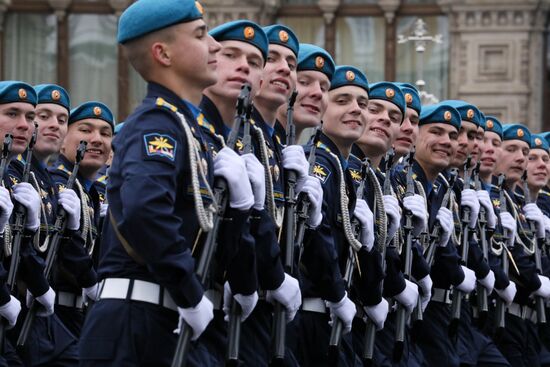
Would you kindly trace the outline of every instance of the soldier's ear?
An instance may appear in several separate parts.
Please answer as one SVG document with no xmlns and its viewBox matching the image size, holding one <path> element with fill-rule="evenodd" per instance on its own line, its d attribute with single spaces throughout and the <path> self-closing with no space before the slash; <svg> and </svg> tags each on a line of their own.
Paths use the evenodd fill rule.
<svg viewBox="0 0 550 367">
<path fill-rule="evenodd" d="M 170 66 L 172 63 L 170 51 L 167 44 L 162 42 L 154 42 L 151 46 L 151 52 L 152 56 L 155 61 L 163 66 Z"/>
</svg>

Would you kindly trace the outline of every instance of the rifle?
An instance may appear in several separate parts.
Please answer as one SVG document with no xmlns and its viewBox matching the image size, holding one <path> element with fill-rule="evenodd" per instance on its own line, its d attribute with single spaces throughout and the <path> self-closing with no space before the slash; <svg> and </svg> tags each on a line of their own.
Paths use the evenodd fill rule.
<svg viewBox="0 0 550 367">
<path fill-rule="evenodd" d="M 229 203 L 228 186 L 226 181 L 222 177 L 217 177 L 214 182 L 214 201 L 217 205 L 217 209 L 213 216 L 213 228 L 208 232 L 206 240 L 197 265 L 196 273 L 202 284 L 206 283 L 210 272 L 211 262 L 218 243 L 217 238 L 221 222 Z M 237 111 L 232 129 L 229 135 L 226 145 L 232 149 L 235 149 L 238 136 L 242 122 L 246 120 L 246 107 L 250 98 L 251 87 L 247 84 L 244 84 L 237 100 L 236 111 Z M 176 346 L 175 352 L 171 366 L 176 367 L 185 366 L 191 339 L 193 331 L 191 327 L 182 320 L 179 337 Z"/>
<path fill-rule="evenodd" d="M 241 333 L 241 319 L 242 309 L 239 303 L 233 297 L 231 300 L 228 318 L 228 346 L 226 354 L 226 366 L 239 366 L 240 337 Z M 244 129 L 242 141 L 243 145 L 243 154 L 248 154 L 252 152 L 252 143 L 250 131 L 251 124 L 250 119 L 252 109 L 252 105 L 251 101 L 245 101 L 245 110 Z"/>
<path fill-rule="evenodd" d="M 506 201 L 504 184 L 505 182 L 505 177 L 503 173 L 498 176 L 498 185 L 500 190 L 499 195 L 500 206 L 495 209 L 497 217 L 500 222 L 500 213 L 507 212 L 507 205 Z M 496 325 L 498 329 L 503 330 L 505 327 L 505 314 L 507 306 L 502 298 L 497 297 L 496 304 Z M 503 246 L 501 255 L 503 271 L 507 277 L 509 273 L 509 267 L 508 250 L 505 243 L 508 237 L 508 230 L 503 228 Z"/>
<path fill-rule="evenodd" d="M 469 236 L 471 231 L 469 225 L 471 212 L 469 207 L 465 206 L 462 210 L 462 216 L 461 220 L 462 224 L 462 244 L 461 261 L 462 265 L 466 266 L 468 260 L 469 244 Z M 449 335 L 456 335 L 461 314 L 461 309 L 463 294 L 463 292 L 454 287 L 451 309 L 452 318 L 449 328 Z M 464 182 L 463 189 L 469 189 L 471 184 L 471 176 L 469 171 L 471 160 L 471 156 L 468 157 L 464 165 Z"/>
<path fill-rule="evenodd" d="M 484 260 L 489 263 L 488 245 L 486 233 L 486 228 L 487 220 L 486 211 L 484 207 L 480 205 L 479 219 L 478 219 L 481 244 L 481 248 Z M 477 297 L 477 304 L 479 311 L 479 316 L 478 318 L 481 326 L 483 324 L 488 312 L 488 298 L 487 289 L 478 283 L 476 291 Z M 474 185 L 476 191 L 482 190 L 479 174 L 480 168 L 480 162 L 479 159 L 473 171 Z"/>
<path fill-rule="evenodd" d="M 306 227 L 307 220 L 309 219 L 309 212 L 310 200 L 308 195 L 304 193 L 300 193 L 297 200 L 298 204 L 296 212 L 296 235 L 294 243 L 295 243 L 294 247 L 298 252 L 298 259 L 297 263 L 300 264 L 303 251 L 303 243 Z M 312 143 L 313 143 L 308 159 L 309 169 L 309 175 L 312 175 L 315 164 L 317 145 L 320 140 L 322 131 L 320 126 L 316 130 Z"/>
<path fill-rule="evenodd" d="M 27 218 L 26 217 L 27 212 L 24 206 L 16 202 L 14 211 L 15 215 L 15 222 L 12 228 L 13 236 L 12 249 L 11 253 L 10 266 L 6 283 L 11 292 L 14 290 L 17 272 L 19 267 L 21 242 Z M 37 137 L 37 128 L 35 124 L 35 128 L 28 146 L 27 151 L 25 164 L 23 170 L 22 178 L 21 182 L 28 182 L 29 180 L 32 157 L 32 153 Z"/>
<path fill-rule="evenodd" d="M 48 245 L 49 249 L 46 259 L 44 273 L 46 279 L 49 279 L 59 250 L 60 242 L 65 231 L 67 222 L 67 213 L 61 205 L 58 210 L 58 211 L 53 229 L 47 238 L 51 238 Z M 23 347 L 25 344 L 29 333 L 40 306 L 38 302 L 33 300 L 23 323 L 17 342 L 17 347 Z M 75 164 L 67 182 L 66 187 L 68 189 L 72 189 L 77 178 L 79 167 L 85 153 L 87 145 L 87 141 L 81 141 L 78 147 L 76 155 Z"/>
<path fill-rule="evenodd" d="M 341 319 L 337 318 L 333 322 L 329 342 L 328 355 L 329 361 L 333 361 L 336 363 L 338 359 L 339 349 L 343 331 L 343 323 Z M 346 285 L 346 289 L 349 291 L 351 287 L 355 265 L 355 251 L 350 243 L 348 250 L 348 254 L 343 279 Z M 362 180 L 357 189 L 356 193 L 357 200 L 362 200 L 365 189 L 365 182 L 367 178 L 367 171 L 369 168 L 369 164 L 366 158 L 362 163 L 361 170 Z M 358 220 L 354 220 L 352 229 L 355 238 L 360 238 L 361 226 Z"/>
<path fill-rule="evenodd" d="M 296 207 L 296 193 L 297 176 L 295 170 L 289 170 L 285 172 L 285 209 L 284 226 L 285 230 L 284 243 L 284 269 L 288 274 L 295 275 L 294 266 L 294 246 L 296 219 L 295 213 Z M 285 309 L 278 301 L 274 306 L 272 334 L 271 366 L 282 366 L 285 355 L 286 333 L 286 324 Z M 288 146 L 295 144 L 295 126 L 293 120 L 293 110 L 296 99 L 298 93 L 295 89 L 289 98 L 287 110 L 287 132 L 286 134 Z"/>
<path fill-rule="evenodd" d="M 403 305 L 399 304 L 398 305 L 396 320 L 395 344 L 393 354 L 393 358 L 395 362 L 400 362 L 404 349 L 404 345 L 407 316 L 406 309 Z M 404 229 L 406 234 L 405 243 L 404 276 L 407 280 L 411 280 L 412 261 L 413 223 L 412 225 L 413 216 L 411 210 L 405 210 L 405 224 Z M 412 172 L 413 159 L 415 151 L 414 147 L 409 154 L 408 161 L 408 166 L 406 180 L 406 188 L 405 197 L 413 196 L 415 192 L 415 187 L 412 175 L 413 171 Z M 419 308 L 421 316 L 421 304 L 417 303 L 417 308 Z M 420 296 L 417 302 L 420 302 Z"/>
<path fill-rule="evenodd" d="M 441 225 L 437 220 L 430 235 L 430 244 L 426 251 L 424 255 L 429 266 L 431 267 L 434 261 L 435 253 L 437 246 L 437 241 L 440 239 Z M 455 167 L 450 170 L 450 176 L 448 182 L 448 187 L 445 193 L 441 203 L 441 207 L 447 207 L 450 202 L 450 197 L 455 183 L 458 176 L 458 171 Z"/>
<path fill-rule="evenodd" d="M 538 274 L 543 274 L 542 270 L 541 257 L 541 250 L 539 246 L 542 244 L 542 239 L 535 238 L 536 234 L 535 223 L 531 220 L 527 220 L 534 240 L 534 250 L 535 264 L 536 270 Z M 544 299 L 540 296 L 535 296 L 535 300 L 537 315 L 537 324 L 546 324 L 545 304 Z M 522 179 L 523 189 L 525 197 L 525 204 L 534 203 L 531 197 L 527 181 L 527 170 L 525 170 Z"/>
<path fill-rule="evenodd" d="M 8 160 L 10 155 L 12 142 L 13 142 L 13 138 L 11 134 L 6 134 L 3 143 L 0 165 L 0 174 L 1 174 L 0 178 L 3 179 L 7 166 Z M 0 323 L 0 354 L 3 354 L 4 350 L 5 335 L 6 321 L 2 320 Z"/>
</svg>

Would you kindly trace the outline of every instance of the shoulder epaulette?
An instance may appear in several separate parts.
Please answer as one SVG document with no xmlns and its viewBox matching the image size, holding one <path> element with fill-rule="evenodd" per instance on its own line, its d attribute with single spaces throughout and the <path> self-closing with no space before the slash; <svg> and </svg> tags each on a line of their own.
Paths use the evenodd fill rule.
<svg viewBox="0 0 550 367">
<path fill-rule="evenodd" d="M 197 117 L 197 121 L 198 125 L 207 129 L 211 132 L 209 133 L 216 134 L 214 126 L 209 122 L 206 119 L 203 114 L 204 113 L 199 113 L 199 114 Z"/>
<path fill-rule="evenodd" d="M 59 164 L 56 168 L 56 170 L 61 171 L 69 175 L 71 175 L 71 171 L 68 170 L 63 164 Z"/>
<path fill-rule="evenodd" d="M 332 152 L 331 151 L 324 143 L 320 142 L 318 142 L 316 146 L 318 147 L 316 148 L 320 148 L 328 152 Z"/>
<path fill-rule="evenodd" d="M 16 160 L 24 164 L 26 163 L 26 161 L 22 154 L 18 154 L 16 158 Z"/>
<path fill-rule="evenodd" d="M 162 98 L 160 97 L 159 96 L 156 100 L 156 104 L 158 107 L 162 107 L 167 109 L 173 112 L 177 112 L 178 110 L 179 109 L 175 106 L 169 103 Z"/>
<path fill-rule="evenodd" d="M 107 175 L 103 175 L 99 177 L 96 181 L 102 184 L 105 184 L 107 180 Z"/>
</svg>

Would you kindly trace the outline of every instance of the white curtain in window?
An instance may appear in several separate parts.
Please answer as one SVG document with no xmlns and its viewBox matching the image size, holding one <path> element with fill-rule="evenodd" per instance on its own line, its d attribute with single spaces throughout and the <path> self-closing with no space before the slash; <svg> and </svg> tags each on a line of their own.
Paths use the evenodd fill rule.
<svg viewBox="0 0 550 367">
<path fill-rule="evenodd" d="M 69 18 L 69 44 L 70 76 L 70 91 L 72 103 L 75 106 L 87 101 L 96 100 L 105 103 L 113 112 L 116 116 L 118 103 L 117 96 L 118 90 L 117 75 L 117 44 L 116 40 L 117 26 L 117 18 L 113 15 L 91 14 L 71 14 Z"/>
<path fill-rule="evenodd" d="M 374 82 L 384 80 L 385 50 L 385 22 L 383 17 L 339 17 L 336 21 L 336 63 L 340 65 L 351 65 L 357 67 L 366 73 L 369 82 Z"/>
<path fill-rule="evenodd" d="M 4 56 L 4 76 L 6 80 L 20 80 L 34 85 L 44 83 L 55 83 L 57 79 L 56 73 L 57 61 L 57 24 L 55 15 L 22 13 L 8 13 L 4 30 L 5 43 Z"/>
</svg>

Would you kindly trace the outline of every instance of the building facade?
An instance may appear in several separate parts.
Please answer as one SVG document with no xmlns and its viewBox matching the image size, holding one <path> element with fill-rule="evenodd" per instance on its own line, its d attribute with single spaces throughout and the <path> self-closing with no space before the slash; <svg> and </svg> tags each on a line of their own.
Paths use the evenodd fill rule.
<svg viewBox="0 0 550 367">
<path fill-rule="evenodd" d="M 395 80 L 415 83 L 421 72 L 426 83 L 425 90 L 440 99 L 465 99 L 479 106 L 483 111 L 501 118 L 504 122 L 523 122 L 536 131 L 543 129 L 550 130 L 550 43 L 549 30 L 550 0 L 202 0 L 210 28 L 233 19 L 251 19 L 263 25 L 279 22 L 294 28 L 301 42 L 315 43 L 325 48 L 333 54 L 337 64 L 352 64 L 364 70 L 370 81 Z M 75 105 L 86 100 L 99 100 L 111 106 L 120 120 L 124 119 L 144 95 L 145 85 L 128 64 L 121 48 L 116 45 L 117 18 L 133 0 L 0 0 L 0 79 L 18 79 L 33 83 L 54 82 L 68 88 Z M 401 42 L 414 34 L 419 19 L 423 20 L 430 36 L 440 35 L 441 43 L 427 41 L 422 55 L 415 51 L 417 45 L 414 41 Z"/>
</svg>

